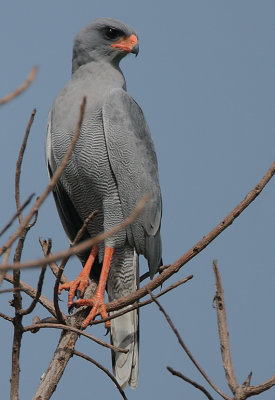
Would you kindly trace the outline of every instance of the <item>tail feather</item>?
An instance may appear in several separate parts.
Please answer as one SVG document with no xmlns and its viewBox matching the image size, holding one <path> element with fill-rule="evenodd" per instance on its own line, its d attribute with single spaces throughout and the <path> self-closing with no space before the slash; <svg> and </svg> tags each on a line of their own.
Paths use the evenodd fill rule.
<svg viewBox="0 0 275 400">
<path fill-rule="evenodd" d="M 113 372 L 118 382 L 123 389 L 128 385 L 132 388 L 136 388 L 138 381 L 138 370 L 139 358 L 138 354 L 139 342 L 138 310 L 134 310 L 112 320 L 111 321 L 111 343 L 116 346 L 128 350 L 128 353 L 112 352 L 112 360 Z M 108 292 L 110 301 L 129 294 L 137 289 L 139 284 L 138 257 L 133 249 L 124 249 L 123 265 L 119 264 L 117 259 L 111 269 L 111 275 L 108 281 Z M 132 252 L 129 255 L 129 250 Z M 122 279 L 122 273 L 124 280 Z"/>
</svg>

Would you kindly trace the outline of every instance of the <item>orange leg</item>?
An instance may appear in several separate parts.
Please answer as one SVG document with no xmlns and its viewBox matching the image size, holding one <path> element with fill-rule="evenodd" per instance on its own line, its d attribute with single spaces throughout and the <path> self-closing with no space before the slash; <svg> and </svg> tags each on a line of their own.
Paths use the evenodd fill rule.
<svg viewBox="0 0 275 400">
<path fill-rule="evenodd" d="M 68 298 L 68 307 L 70 307 L 73 303 L 73 299 L 76 295 L 76 291 L 79 291 L 81 296 L 83 295 L 85 290 L 89 284 L 89 279 L 91 270 L 96 257 L 98 253 L 98 247 L 96 244 L 92 249 L 88 258 L 81 272 L 77 278 L 73 281 L 68 282 L 60 285 L 58 290 L 58 294 L 60 294 L 62 290 L 66 290 L 69 291 Z"/>
<path fill-rule="evenodd" d="M 107 318 L 108 316 L 104 299 L 104 293 L 110 269 L 111 262 L 114 250 L 106 246 L 105 249 L 103 264 L 98 285 L 96 292 L 92 299 L 79 299 L 75 302 L 75 306 L 78 307 L 84 306 L 88 306 L 93 307 L 89 314 L 87 318 L 82 322 L 82 327 L 84 330 L 95 317 L 96 315 L 100 314 L 102 318 Z M 110 327 L 110 321 L 105 322 L 105 327 L 108 328 Z"/>
</svg>

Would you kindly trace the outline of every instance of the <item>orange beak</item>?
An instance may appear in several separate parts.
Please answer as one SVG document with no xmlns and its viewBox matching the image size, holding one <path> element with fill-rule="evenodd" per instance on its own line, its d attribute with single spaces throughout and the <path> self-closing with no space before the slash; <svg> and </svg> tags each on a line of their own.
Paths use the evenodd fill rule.
<svg viewBox="0 0 275 400">
<path fill-rule="evenodd" d="M 137 54 L 138 52 L 138 40 L 136 36 L 137 35 L 132 34 L 128 37 L 123 37 L 109 46 L 120 49 L 130 53 L 131 52 Z"/>
</svg>

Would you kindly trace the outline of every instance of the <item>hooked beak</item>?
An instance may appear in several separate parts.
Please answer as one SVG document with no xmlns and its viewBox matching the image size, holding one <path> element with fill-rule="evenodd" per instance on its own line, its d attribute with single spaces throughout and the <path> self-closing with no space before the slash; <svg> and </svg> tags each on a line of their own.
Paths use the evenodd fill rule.
<svg viewBox="0 0 275 400">
<path fill-rule="evenodd" d="M 120 49 L 128 53 L 132 53 L 136 55 L 136 57 L 139 51 L 138 39 L 136 35 L 132 34 L 128 37 L 124 37 L 120 39 L 109 46 L 119 49 Z"/>
</svg>

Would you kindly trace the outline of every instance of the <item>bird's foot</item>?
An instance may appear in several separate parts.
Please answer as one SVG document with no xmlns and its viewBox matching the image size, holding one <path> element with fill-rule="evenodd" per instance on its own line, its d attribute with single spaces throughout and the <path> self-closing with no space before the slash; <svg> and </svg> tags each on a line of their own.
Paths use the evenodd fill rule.
<svg viewBox="0 0 275 400">
<path fill-rule="evenodd" d="M 92 248 L 89 256 L 87 260 L 83 269 L 79 275 L 74 281 L 70 281 L 66 283 L 60 285 L 58 291 L 59 295 L 63 289 L 69 291 L 68 298 L 68 302 L 69 314 L 72 310 L 73 306 L 73 300 L 76 295 L 78 299 L 84 295 L 85 290 L 89 284 L 89 278 L 92 267 L 96 257 L 98 253 L 98 246 L 96 245 L 92 247 Z"/>
<path fill-rule="evenodd" d="M 73 300 L 76 295 L 78 299 L 79 298 L 82 297 L 85 291 L 89 284 L 89 277 L 87 276 L 83 276 L 79 275 L 74 281 L 70 281 L 60 285 L 58 290 L 58 294 L 60 294 L 62 290 L 66 290 L 69 291 L 68 298 L 68 303 L 69 311 L 73 304 Z"/>
<path fill-rule="evenodd" d="M 96 292 L 96 293 L 92 299 L 78 299 L 73 305 L 76 307 L 87 306 L 92 307 L 92 308 L 89 314 L 82 324 L 82 329 L 85 329 L 96 316 L 97 315 L 101 315 L 102 318 L 108 318 L 108 314 L 107 314 L 105 302 L 104 298 L 104 294 Z M 111 325 L 109 320 L 105 322 L 105 326 L 108 330 L 109 329 Z"/>
</svg>

